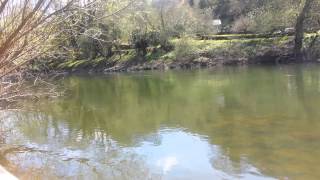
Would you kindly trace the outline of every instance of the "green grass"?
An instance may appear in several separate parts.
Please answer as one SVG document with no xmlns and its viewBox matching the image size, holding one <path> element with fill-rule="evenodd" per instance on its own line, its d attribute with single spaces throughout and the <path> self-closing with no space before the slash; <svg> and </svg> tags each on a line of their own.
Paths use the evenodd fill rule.
<svg viewBox="0 0 320 180">
<path fill-rule="evenodd" d="M 176 47 L 174 51 L 167 54 L 165 57 L 169 57 L 175 59 L 180 59 L 186 56 L 190 56 L 194 57 L 195 54 L 204 53 L 210 54 L 213 56 L 232 56 L 237 57 L 235 56 L 244 57 L 253 56 L 260 51 L 276 46 L 283 46 L 293 39 L 293 37 L 287 36 L 282 37 L 268 38 L 256 38 L 244 39 L 222 40 L 200 40 L 189 37 L 186 37 L 178 39 L 172 39 L 171 42 Z"/>
<path fill-rule="evenodd" d="M 276 47 L 284 47 L 288 42 L 292 42 L 294 38 L 293 36 L 282 36 L 284 37 L 264 38 L 257 38 L 239 39 L 239 38 L 228 40 L 201 40 L 190 37 L 187 37 L 171 39 L 170 42 L 174 45 L 175 49 L 173 51 L 167 52 L 163 51 L 158 48 L 154 50 L 150 50 L 147 54 L 145 58 L 148 61 L 157 60 L 174 61 L 186 57 L 193 58 L 202 53 L 212 54 L 212 56 L 222 56 L 245 57 L 254 56 L 258 53 L 262 52 L 268 49 Z M 107 62 L 115 61 L 124 62 L 133 60 L 137 58 L 137 52 L 133 49 L 121 54 L 121 57 L 118 53 L 107 59 L 101 57 L 91 60 L 73 60 L 67 61 L 59 65 L 58 67 L 64 69 L 70 69 L 89 66 L 91 67 L 95 67 Z M 232 37 L 239 36 L 252 36 L 252 34 L 229 34 L 227 35 L 215 35 L 218 36 Z M 319 33 L 310 33 L 305 35 L 305 43 L 310 42 L 310 39 Z"/>
<path fill-rule="evenodd" d="M 134 50 L 131 50 L 127 53 L 120 56 L 119 54 L 114 54 L 114 55 L 107 59 L 104 57 L 98 57 L 94 59 L 84 59 L 76 60 L 72 59 L 64 62 L 60 64 L 57 65 L 58 69 L 74 69 L 86 67 L 96 67 L 107 62 L 118 61 L 128 61 L 133 60 L 136 56 L 136 54 Z"/>
<path fill-rule="evenodd" d="M 184 39 L 173 39 L 171 42 L 176 46 L 182 41 L 186 41 L 185 43 L 191 44 L 193 46 L 197 49 L 204 50 L 202 51 L 218 48 L 227 48 L 235 44 L 255 45 L 265 45 L 282 44 L 286 43 L 289 39 L 288 35 L 283 37 L 277 38 L 271 38 L 273 39 L 268 38 L 264 39 L 265 38 L 242 39 L 228 40 L 199 40 L 190 38 Z"/>
</svg>

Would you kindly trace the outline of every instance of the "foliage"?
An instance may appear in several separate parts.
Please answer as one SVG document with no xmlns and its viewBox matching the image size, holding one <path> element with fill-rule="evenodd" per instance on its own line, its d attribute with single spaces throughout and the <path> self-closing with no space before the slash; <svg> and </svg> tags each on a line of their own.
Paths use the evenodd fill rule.
<svg viewBox="0 0 320 180">
<path fill-rule="evenodd" d="M 297 14 L 297 13 L 296 9 L 299 7 L 293 5 L 284 7 L 284 6 L 277 5 L 281 7 L 274 7 L 275 5 L 271 3 L 270 3 L 247 14 L 247 18 L 249 18 L 251 23 L 248 26 L 248 30 L 254 32 L 274 32 L 278 30 L 283 30 L 286 28 L 290 27 L 294 27 L 295 22 Z"/>
<path fill-rule="evenodd" d="M 162 51 L 167 52 L 175 48 L 173 53 L 179 56 L 183 56 L 196 49 L 190 47 L 194 44 L 184 44 L 185 35 L 190 36 L 197 34 L 208 35 L 218 33 L 220 28 L 213 25 L 213 19 L 222 19 L 222 30 L 227 32 L 242 33 L 268 33 L 273 32 L 294 26 L 297 15 L 301 6 L 299 2 L 292 0 L 286 0 L 282 1 L 274 0 L 249 0 L 245 1 L 239 0 L 208 0 L 190 1 L 168 0 L 153 0 L 149 1 L 139 0 L 134 1 L 124 0 L 106 1 L 98 0 L 89 6 L 77 10 L 60 26 L 63 32 L 60 39 L 56 40 L 60 45 L 57 54 L 63 54 L 64 59 L 71 59 L 75 60 L 84 59 L 94 59 L 98 57 L 103 57 L 107 60 L 112 58 L 114 54 L 118 54 L 124 57 L 129 48 L 134 48 L 137 56 L 145 56 L 150 53 L 160 54 L 156 51 Z M 180 43 L 172 44 L 170 43 L 172 38 L 181 38 Z M 128 44 L 127 49 L 123 49 L 123 44 Z M 315 19 L 313 14 L 311 19 Z M 66 12 L 65 16 L 70 14 Z"/>
<path fill-rule="evenodd" d="M 196 55 L 197 49 L 197 48 L 188 37 L 185 36 L 175 42 L 175 48 L 173 54 L 174 54 L 176 59 L 181 59 L 185 58 L 189 56 L 193 56 Z"/>
<path fill-rule="evenodd" d="M 138 30 L 137 30 L 132 33 L 131 42 L 131 43 L 133 46 L 137 51 L 138 55 L 145 56 L 147 53 L 147 48 L 150 47 L 159 48 L 163 50 L 168 51 L 172 49 L 172 45 L 169 42 L 167 36 L 166 36 L 160 32 L 153 31 L 147 32 L 142 32 Z"/>
<path fill-rule="evenodd" d="M 136 51 L 135 55 L 144 57 L 144 60 L 167 52 L 180 58 L 192 54 L 199 49 L 196 42 L 191 42 L 188 37 L 193 37 L 197 35 L 212 35 L 223 32 L 228 33 L 265 34 L 278 32 L 295 26 L 304 3 L 308 1 L 284 0 L 190 0 L 186 1 L 180 0 L 119 0 L 107 1 L 103 0 L 75 1 L 69 4 L 68 9 L 64 9 L 65 5 L 54 1 L 39 0 L 39 7 L 29 1 L 20 0 L 17 6 L 6 6 L 8 14 L 3 14 L 4 11 L 0 9 L 0 14 L 3 20 L 0 20 L 0 70 L 5 65 L 9 67 L 10 71 L 31 60 L 50 60 L 49 65 L 53 62 L 65 64 L 83 60 L 92 60 L 101 59 L 112 62 L 118 57 L 123 58 L 128 56 L 128 52 Z M 310 31 L 317 31 L 320 26 L 319 13 L 320 5 L 318 0 L 312 0 L 311 5 L 303 21 L 303 30 Z M 222 25 L 214 25 L 215 19 L 221 19 Z M 214 46 L 226 45 L 218 41 L 214 41 Z M 9 0 L 0 1 L 1 8 Z M 51 9 L 59 12 L 50 16 Z M 26 21 L 16 21 L 30 16 Z M 176 39 L 180 39 L 177 43 L 170 43 Z M 226 52 L 230 52 L 234 49 L 226 49 Z M 46 13 L 47 4 L 50 12 Z M 219 48 L 228 48 L 222 46 Z"/>
</svg>

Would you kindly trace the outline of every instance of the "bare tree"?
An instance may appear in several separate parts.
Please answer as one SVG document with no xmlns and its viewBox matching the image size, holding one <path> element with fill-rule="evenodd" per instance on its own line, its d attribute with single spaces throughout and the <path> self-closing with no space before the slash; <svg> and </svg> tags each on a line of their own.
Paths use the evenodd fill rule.
<svg viewBox="0 0 320 180">
<path fill-rule="evenodd" d="M 35 58 L 46 50 L 46 42 L 54 32 L 52 26 L 56 15 L 66 10 L 73 2 L 73 0 L 68 1 L 42 0 L 1 0 L 0 3 L 0 76 L 1 78 L 15 70 L 30 60 Z"/>
</svg>

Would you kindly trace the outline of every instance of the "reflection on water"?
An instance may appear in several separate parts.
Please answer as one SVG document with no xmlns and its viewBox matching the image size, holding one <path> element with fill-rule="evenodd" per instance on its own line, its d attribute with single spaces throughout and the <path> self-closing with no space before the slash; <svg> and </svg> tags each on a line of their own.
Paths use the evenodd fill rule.
<svg viewBox="0 0 320 180">
<path fill-rule="evenodd" d="M 80 179 L 251 179 L 319 179 L 320 173 L 317 169 L 320 162 L 320 112 L 318 108 L 320 104 L 320 67 L 292 66 L 276 67 L 230 68 L 212 71 L 204 70 L 193 72 L 169 72 L 165 73 L 155 72 L 111 75 L 103 77 L 70 77 L 62 82 L 70 89 L 70 96 L 53 101 L 43 100 L 24 105 L 36 110 L 20 112 L 2 112 L 2 129 L 9 130 L 1 134 L 0 162 L 21 177 L 27 179 L 38 178 L 59 179 L 63 178 Z"/>
</svg>

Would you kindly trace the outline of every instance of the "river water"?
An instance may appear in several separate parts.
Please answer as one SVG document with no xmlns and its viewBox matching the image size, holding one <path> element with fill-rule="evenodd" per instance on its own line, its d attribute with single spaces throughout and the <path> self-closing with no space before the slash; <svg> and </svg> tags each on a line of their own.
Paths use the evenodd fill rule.
<svg viewBox="0 0 320 180">
<path fill-rule="evenodd" d="M 73 76 L 60 81 L 68 91 L 67 96 L 56 99 L 27 102 L 23 111 L 1 111 L 0 163 L 22 179 L 171 179 L 320 179 L 320 66 L 312 65 L 292 65 L 286 66 L 224 68 L 210 70 L 154 72 L 132 73 L 89 77 Z"/>
</svg>

